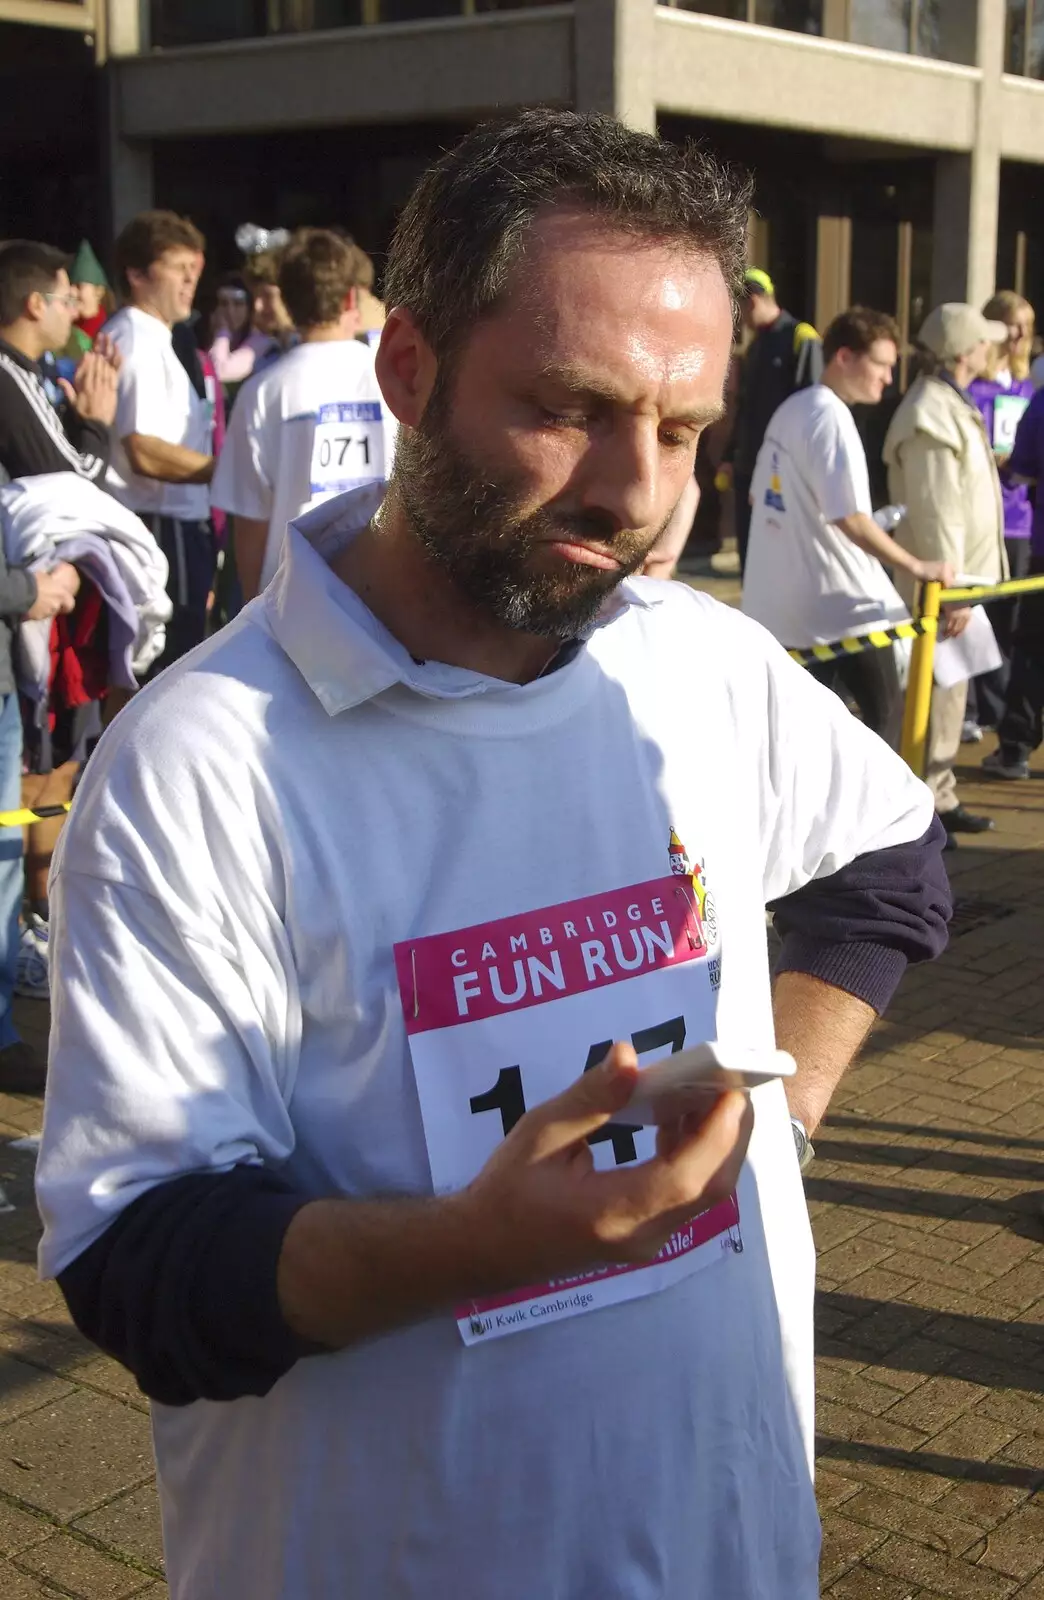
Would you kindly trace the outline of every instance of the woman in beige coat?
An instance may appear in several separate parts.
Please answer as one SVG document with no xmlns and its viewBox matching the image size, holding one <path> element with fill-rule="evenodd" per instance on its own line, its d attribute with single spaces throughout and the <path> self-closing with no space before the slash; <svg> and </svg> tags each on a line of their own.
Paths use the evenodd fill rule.
<svg viewBox="0 0 1044 1600">
<path fill-rule="evenodd" d="M 891 500 L 906 507 L 906 516 L 894 533 L 895 540 L 918 558 L 948 562 L 955 572 L 993 583 L 1007 577 L 1002 500 L 997 468 L 981 414 L 964 390 L 984 370 L 992 346 L 1007 336 L 1003 325 L 987 321 L 977 309 L 964 303 L 946 303 L 929 314 L 917 338 L 928 353 L 928 366 L 904 397 L 890 424 L 884 447 Z M 949 834 L 982 832 L 994 826 L 992 819 L 968 813 L 958 799 L 953 765 L 958 752 L 967 692 L 967 682 L 948 688 L 933 687 L 926 779 L 934 794 L 936 809 Z M 943 633 L 954 637 L 966 627 L 971 611 L 961 608 L 948 611 Z M 909 605 L 914 602 L 914 584 L 896 572 L 895 584 Z"/>
</svg>

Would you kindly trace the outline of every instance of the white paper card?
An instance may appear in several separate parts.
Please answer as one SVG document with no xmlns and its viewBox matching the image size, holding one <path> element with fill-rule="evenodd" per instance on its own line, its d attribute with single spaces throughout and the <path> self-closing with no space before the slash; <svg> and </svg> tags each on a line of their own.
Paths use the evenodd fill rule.
<svg viewBox="0 0 1044 1600">
<path fill-rule="evenodd" d="M 934 662 L 934 680 L 942 688 L 948 688 L 982 673 L 991 671 L 1002 665 L 1002 657 L 989 619 L 981 605 L 972 609 L 971 620 L 963 633 L 956 638 L 940 639 L 936 648 Z"/>
</svg>

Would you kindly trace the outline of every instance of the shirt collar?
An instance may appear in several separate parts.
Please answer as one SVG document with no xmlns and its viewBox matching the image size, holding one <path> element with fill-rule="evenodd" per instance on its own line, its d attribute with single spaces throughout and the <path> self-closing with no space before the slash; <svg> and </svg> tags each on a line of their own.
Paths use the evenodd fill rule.
<svg viewBox="0 0 1044 1600">
<path fill-rule="evenodd" d="M 980 414 L 974 400 L 966 389 L 960 386 L 950 370 L 941 366 L 934 375 L 958 394 L 963 401 L 979 416 Z"/>
<path fill-rule="evenodd" d="M 325 502 L 289 523 L 279 568 L 262 598 L 268 629 L 331 716 L 360 705 L 398 684 L 429 698 L 452 700 L 483 693 L 517 693 L 527 687 L 434 660 L 418 664 L 358 596 L 332 572 L 328 561 L 367 525 L 383 500 L 384 485 L 368 485 Z M 635 606 L 647 610 L 660 601 L 625 579 L 584 634 L 584 640 Z"/>
<path fill-rule="evenodd" d="M 33 361 L 23 353 L 4 339 L 0 338 L 0 353 L 27 371 L 37 377 L 41 376 L 39 364 Z"/>
</svg>

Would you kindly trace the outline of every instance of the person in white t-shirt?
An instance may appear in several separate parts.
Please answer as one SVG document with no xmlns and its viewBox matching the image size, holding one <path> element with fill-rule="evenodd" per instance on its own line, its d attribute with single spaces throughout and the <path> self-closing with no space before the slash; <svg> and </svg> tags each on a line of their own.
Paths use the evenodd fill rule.
<svg viewBox="0 0 1044 1600">
<path fill-rule="evenodd" d="M 806 648 L 872 632 L 909 616 L 882 563 L 925 581 L 935 577 L 950 582 L 951 568 L 912 557 L 874 521 L 866 456 L 850 407 L 855 404 L 878 405 L 891 379 L 897 356 L 898 330 L 891 316 L 856 306 L 836 317 L 823 338 L 824 369 L 821 382 L 790 397 L 774 413 L 758 456 L 751 491 L 751 533 L 742 597 L 743 611 L 765 625 L 786 648 Z M 869 650 L 810 668 L 821 681 L 854 699 L 867 725 L 895 746 L 901 730 L 902 703 L 894 647 Z"/>
<path fill-rule="evenodd" d="M 277 569 L 287 524 L 309 506 L 364 483 L 384 481 L 391 465 L 395 428 L 376 381 L 373 352 L 355 337 L 359 329 L 358 280 L 365 258 L 350 239 L 331 230 L 308 228 L 294 234 L 280 262 L 278 287 L 302 340 L 273 366 L 244 385 L 236 402 L 212 487 L 212 504 L 232 515 L 236 564 L 244 602 L 251 599 L 268 584 Z"/>
<path fill-rule="evenodd" d="M 240 616 L 123 711 L 87 767 L 52 881 L 54 1030 L 38 1181 L 45 1274 L 57 1275 L 78 1326 L 131 1367 L 151 1398 L 171 1600 L 533 1600 L 817 1600 L 819 1536 L 813 1488 L 812 1245 L 798 1162 L 839 1078 L 907 964 L 942 947 L 948 900 L 930 795 L 905 765 L 748 619 L 687 587 L 636 577 L 690 480 L 701 428 L 720 415 L 746 240 L 750 187 L 696 146 L 681 149 L 603 117 L 543 109 L 479 126 L 425 175 L 401 214 L 387 264 L 388 314 L 376 366 L 399 432 L 393 478 L 324 502 L 288 529 L 277 578 Z M 764 1062 L 776 1041 L 798 1059 L 793 1078 L 699 1100 L 655 1131 L 627 1114 L 642 1064 L 710 1039 Z M 772 990 L 764 931 L 767 900 L 785 939 Z"/>
<path fill-rule="evenodd" d="M 169 562 L 168 592 L 174 607 L 163 655 L 152 668 L 153 676 L 204 638 L 216 556 L 211 524 L 208 487 L 215 467 L 212 450 L 213 408 L 194 386 L 172 343 L 172 328 L 189 317 L 202 263 L 203 237 L 189 220 L 167 211 L 149 211 L 134 217 L 117 238 L 114 252 L 121 285 L 128 302 L 105 326 L 121 357 L 115 447 L 104 487 L 149 525 Z"/>
</svg>

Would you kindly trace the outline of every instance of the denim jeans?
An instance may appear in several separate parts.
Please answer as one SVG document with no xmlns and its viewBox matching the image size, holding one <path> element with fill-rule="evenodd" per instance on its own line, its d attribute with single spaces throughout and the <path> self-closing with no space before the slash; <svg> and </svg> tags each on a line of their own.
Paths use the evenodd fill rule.
<svg viewBox="0 0 1044 1600">
<path fill-rule="evenodd" d="M 19 1036 L 14 1026 L 11 1007 L 17 971 L 20 915 L 24 891 L 23 842 L 22 827 L 0 827 L 0 1049 L 17 1041 Z M 0 811 L 17 810 L 21 804 L 22 749 L 22 726 L 18 695 L 11 693 L 0 697 Z"/>
</svg>

